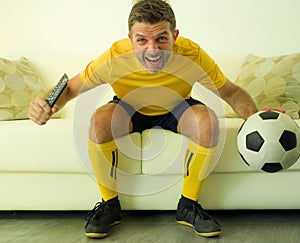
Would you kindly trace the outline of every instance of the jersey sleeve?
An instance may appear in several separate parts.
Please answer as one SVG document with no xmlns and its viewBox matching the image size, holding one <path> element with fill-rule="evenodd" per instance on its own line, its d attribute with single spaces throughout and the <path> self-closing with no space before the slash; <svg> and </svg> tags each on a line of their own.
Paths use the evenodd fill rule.
<svg viewBox="0 0 300 243">
<path fill-rule="evenodd" d="M 205 78 L 201 80 L 201 79 L 198 81 L 206 87 L 210 89 L 218 89 L 224 86 L 226 82 L 227 79 L 223 72 L 221 71 L 219 67 L 215 62 L 204 50 L 200 48 L 199 63 L 199 64 L 208 76 L 208 79 Z"/>
<path fill-rule="evenodd" d="M 111 72 L 110 71 L 110 51 L 108 50 L 95 59 L 88 64 L 85 69 L 80 72 L 80 78 L 83 84 L 88 87 L 91 88 L 95 87 L 99 85 L 108 82 L 106 81 L 110 79 Z"/>
</svg>

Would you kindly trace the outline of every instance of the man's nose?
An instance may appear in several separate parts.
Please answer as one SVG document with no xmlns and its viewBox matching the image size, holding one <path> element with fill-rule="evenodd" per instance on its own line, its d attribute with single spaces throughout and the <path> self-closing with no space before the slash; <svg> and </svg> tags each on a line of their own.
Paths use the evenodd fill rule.
<svg viewBox="0 0 300 243">
<path fill-rule="evenodd" d="M 157 43 L 153 41 L 151 41 L 151 43 L 150 41 L 147 49 L 149 50 L 147 50 L 149 54 L 150 53 L 152 55 L 158 54 L 157 53 L 159 49 Z"/>
</svg>

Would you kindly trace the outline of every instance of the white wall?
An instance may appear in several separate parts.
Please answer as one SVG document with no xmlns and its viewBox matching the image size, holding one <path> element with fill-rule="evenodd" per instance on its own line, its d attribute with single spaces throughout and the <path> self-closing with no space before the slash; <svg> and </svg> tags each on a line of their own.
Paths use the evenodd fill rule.
<svg viewBox="0 0 300 243">
<path fill-rule="evenodd" d="M 108 47 L 115 40 L 127 36 L 127 19 L 132 0 L 0 0 L 0 56 L 12 56 L 46 54 L 98 54 Z M 210 53 L 248 53 L 273 55 L 300 51 L 300 13 L 300 0 L 170 0 L 178 20 L 178 27 L 183 35 L 191 38 L 198 42 Z"/>
<path fill-rule="evenodd" d="M 300 0 L 199 0 L 195 1 L 191 0 L 186 0 L 182 1 L 178 0 L 174 2 L 174 7 L 178 16 L 178 21 L 183 34 L 197 40 L 213 52 L 233 52 L 240 53 L 249 52 L 263 54 L 277 54 L 293 52 L 300 52 L 300 33 L 299 29 L 300 17 Z"/>
</svg>

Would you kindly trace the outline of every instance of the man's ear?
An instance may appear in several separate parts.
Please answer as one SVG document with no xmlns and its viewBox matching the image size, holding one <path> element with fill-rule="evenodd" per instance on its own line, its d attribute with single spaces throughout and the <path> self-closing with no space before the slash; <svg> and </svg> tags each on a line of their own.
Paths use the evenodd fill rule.
<svg viewBox="0 0 300 243">
<path fill-rule="evenodd" d="M 132 39 L 132 37 L 130 33 L 128 33 L 128 37 L 131 41 Z"/>
<path fill-rule="evenodd" d="M 179 29 L 175 30 L 174 35 L 174 41 L 176 41 L 176 40 L 179 35 L 179 30 L 177 30 Z"/>
</svg>

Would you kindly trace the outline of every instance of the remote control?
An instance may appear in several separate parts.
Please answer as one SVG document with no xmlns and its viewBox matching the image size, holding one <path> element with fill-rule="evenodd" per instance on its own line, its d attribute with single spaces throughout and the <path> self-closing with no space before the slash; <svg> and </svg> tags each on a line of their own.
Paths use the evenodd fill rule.
<svg viewBox="0 0 300 243">
<path fill-rule="evenodd" d="M 53 90 L 49 96 L 46 100 L 46 101 L 51 108 L 53 107 L 59 97 L 62 93 L 63 91 L 66 87 L 69 80 L 66 74 L 64 74 Z"/>
</svg>

